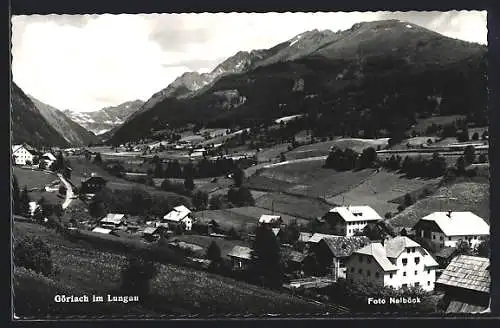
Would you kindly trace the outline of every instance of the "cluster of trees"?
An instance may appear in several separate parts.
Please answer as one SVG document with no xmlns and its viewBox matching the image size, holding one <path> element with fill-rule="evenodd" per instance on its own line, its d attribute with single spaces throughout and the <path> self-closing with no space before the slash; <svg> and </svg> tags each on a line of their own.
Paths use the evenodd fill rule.
<svg viewBox="0 0 500 328">
<path fill-rule="evenodd" d="M 331 150 L 326 160 L 324 167 L 328 168 L 332 168 L 338 171 L 346 171 L 356 169 L 360 169 L 371 168 L 375 166 L 377 162 L 377 154 L 375 149 L 371 147 L 368 147 L 360 154 L 349 148 L 346 148 L 343 150 L 339 148 L 335 148 Z"/>
<path fill-rule="evenodd" d="M 428 135 L 438 135 L 442 138 L 447 138 L 456 137 L 459 142 L 463 142 L 471 140 L 476 141 L 480 140 L 480 139 L 484 141 L 488 139 L 488 131 L 484 131 L 480 136 L 478 132 L 474 132 L 471 137 L 469 131 L 467 124 L 467 120 L 461 119 L 451 123 L 442 125 L 433 123 L 426 129 L 425 134 Z"/>
<path fill-rule="evenodd" d="M 69 160 L 64 158 L 63 154 L 60 150 L 56 157 L 56 159 L 52 164 L 50 168 L 51 171 L 56 172 L 61 172 L 66 179 L 71 179 L 71 164 Z M 43 162 L 42 160 L 40 163 Z"/>
<path fill-rule="evenodd" d="M 430 159 L 426 159 L 420 156 L 417 157 L 405 156 L 403 160 L 399 155 L 393 156 L 381 162 L 381 165 L 391 171 L 398 171 L 405 174 L 410 178 L 418 177 L 431 178 L 435 178 L 445 175 L 447 168 L 447 164 L 445 158 L 438 153 L 434 153 Z"/>
<path fill-rule="evenodd" d="M 45 276 L 49 276 L 53 271 L 53 267 L 50 248 L 39 236 L 28 236 L 16 242 L 13 253 L 14 263 L 17 266 L 32 270 Z"/>
<path fill-rule="evenodd" d="M 159 267 L 158 263 L 153 261 L 145 254 L 139 251 L 135 251 L 128 256 L 122 266 L 121 271 L 121 283 L 120 290 L 126 295 L 134 295 L 139 296 L 139 299 L 144 301 L 148 296 L 150 292 L 150 282 L 158 273 Z"/>
<path fill-rule="evenodd" d="M 226 175 L 235 171 L 238 167 L 239 161 L 235 161 L 230 158 L 219 158 L 216 160 L 209 160 L 205 157 L 196 163 L 190 161 L 182 166 L 177 160 L 171 160 L 164 164 L 156 155 L 152 160 L 154 167 L 152 174 L 156 178 L 206 178 Z"/>
<path fill-rule="evenodd" d="M 142 189 L 138 188 L 134 188 L 126 190 L 112 190 L 108 188 L 104 188 L 95 195 L 89 206 L 89 211 L 92 217 L 97 218 L 101 218 L 110 212 L 119 213 L 127 213 L 133 215 L 150 215 L 161 216 L 166 214 L 174 207 L 183 204 L 190 207 L 191 203 L 189 199 L 185 197 L 173 195 L 166 196 L 157 194 L 153 195 Z"/>
<path fill-rule="evenodd" d="M 13 207 L 12 209 L 14 214 L 26 217 L 30 217 L 30 210 L 29 205 L 30 199 L 26 184 L 20 192 L 18 181 L 16 176 L 14 174 L 13 178 L 12 195 L 12 203 Z"/>
</svg>

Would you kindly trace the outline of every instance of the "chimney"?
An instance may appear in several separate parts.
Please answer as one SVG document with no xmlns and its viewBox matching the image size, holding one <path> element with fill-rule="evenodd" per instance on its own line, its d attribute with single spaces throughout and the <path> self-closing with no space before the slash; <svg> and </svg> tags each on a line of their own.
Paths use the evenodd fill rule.
<svg viewBox="0 0 500 328">
<path fill-rule="evenodd" d="M 450 219 L 451 218 L 452 210 L 448 210 L 447 215 Z"/>
</svg>

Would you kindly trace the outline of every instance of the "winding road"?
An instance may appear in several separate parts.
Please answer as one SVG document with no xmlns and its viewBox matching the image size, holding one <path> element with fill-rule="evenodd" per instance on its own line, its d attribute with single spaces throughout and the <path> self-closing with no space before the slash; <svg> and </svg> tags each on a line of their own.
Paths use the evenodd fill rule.
<svg viewBox="0 0 500 328">
<path fill-rule="evenodd" d="M 71 184 L 64 178 L 62 174 L 58 173 L 57 175 L 66 188 L 66 195 L 64 203 L 62 205 L 63 210 L 67 208 L 70 204 L 74 196 L 74 195 Z"/>
</svg>

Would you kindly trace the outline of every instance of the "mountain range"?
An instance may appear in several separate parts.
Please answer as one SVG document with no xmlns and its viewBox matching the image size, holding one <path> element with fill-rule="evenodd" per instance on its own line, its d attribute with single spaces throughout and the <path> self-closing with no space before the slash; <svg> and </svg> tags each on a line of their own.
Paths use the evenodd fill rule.
<svg viewBox="0 0 500 328">
<path fill-rule="evenodd" d="M 73 121 L 81 125 L 81 126 L 97 135 L 103 134 L 122 124 L 128 117 L 140 108 L 145 103 L 140 100 L 135 100 L 123 103 L 116 106 L 106 107 L 96 111 L 86 112 L 78 112 L 69 110 L 65 110 L 64 113 L 67 116 Z"/>
<path fill-rule="evenodd" d="M 324 128 L 344 134 L 359 130 L 372 130 L 376 133 L 402 125 L 407 126 L 419 115 L 466 114 L 484 120 L 486 113 L 487 86 L 486 81 L 486 46 L 449 38 L 417 25 L 397 20 L 357 23 L 347 30 L 338 32 L 313 30 L 302 33 L 271 48 L 237 53 L 220 64 L 212 72 L 200 74 L 195 72 L 185 73 L 147 101 L 119 127 L 115 128 L 109 141 L 115 143 L 141 139 L 169 127 L 181 126 L 187 123 L 199 123 L 208 127 L 253 126 L 283 116 L 306 113 L 323 118 L 316 123 L 325 124 Z M 438 104 L 435 99 L 443 99 Z"/>
</svg>

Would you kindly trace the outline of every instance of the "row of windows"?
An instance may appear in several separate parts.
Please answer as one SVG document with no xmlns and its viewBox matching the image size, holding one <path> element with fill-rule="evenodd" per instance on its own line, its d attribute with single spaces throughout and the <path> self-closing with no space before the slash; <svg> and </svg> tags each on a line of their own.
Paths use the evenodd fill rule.
<svg viewBox="0 0 500 328">
<path fill-rule="evenodd" d="M 406 249 L 407 253 L 415 253 L 416 249 L 415 247 L 410 247 Z"/>
<path fill-rule="evenodd" d="M 359 258 L 359 262 L 362 263 L 363 263 L 364 259 L 364 256 L 363 255 L 359 255 L 358 258 Z M 369 255 L 367 258 L 367 263 L 370 264 L 371 262 L 371 258 Z"/>
<path fill-rule="evenodd" d="M 465 236 L 465 240 L 478 240 L 482 238 L 478 236 Z M 443 241 L 444 239 L 444 237 L 442 236 L 440 236 L 440 241 Z M 452 237 L 448 237 L 448 241 L 451 241 L 452 239 Z M 434 234 L 432 239 L 435 240 L 436 238 L 436 234 L 435 236 Z"/>
<path fill-rule="evenodd" d="M 371 272 L 370 270 L 366 270 L 366 274 L 369 278 L 371 276 Z M 380 274 L 377 270 L 375 273 L 375 277 L 378 278 L 380 277 Z M 363 269 L 359 268 L 358 270 L 358 274 L 363 274 Z M 353 267 L 351 267 L 351 272 L 353 273 L 355 272 L 355 268 Z"/>
<path fill-rule="evenodd" d="M 420 259 L 419 257 L 415 257 L 414 260 L 416 265 L 418 265 L 420 263 Z M 409 261 L 405 258 L 403 258 L 402 261 L 403 266 L 406 266 L 408 262 Z"/>
<path fill-rule="evenodd" d="M 408 288 L 408 284 L 402 284 L 402 288 L 404 289 Z M 415 282 L 414 285 L 416 287 L 420 286 L 420 283 L 419 282 Z M 429 281 L 427 281 L 427 285 L 430 286 L 431 282 Z"/>
<path fill-rule="evenodd" d="M 358 221 L 356 222 L 347 222 L 347 226 L 352 225 L 364 224 L 368 224 L 368 221 Z"/>
</svg>

